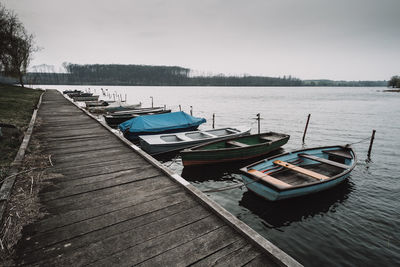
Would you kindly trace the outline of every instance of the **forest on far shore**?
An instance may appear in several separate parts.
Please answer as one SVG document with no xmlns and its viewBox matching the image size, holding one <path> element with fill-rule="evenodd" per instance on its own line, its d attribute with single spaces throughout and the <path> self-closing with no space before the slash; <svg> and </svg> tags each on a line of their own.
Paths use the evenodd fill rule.
<svg viewBox="0 0 400 267">
<path fill-rule="evenodd" d="M 114 64 L 92 64 L 82 65 L 78 64 L 64 63 L 63 65 L 66 71 L 62 73 L 36 68 L 34 72 L 28 72 L 24 78 L 25 83 L 33 85 L 38 84 L 65 85 L 116 85 L 139 86 L 386 86 L 388 81 L 344 81 L 322 80 L 302 80 L 290 76 L 278 77 L 254 76 L 247 75 L 235 76 L 227 76 L 222 74 L 216 75 L 200 75 L 196 76 L 192 75 L 190 69 L 177 66 L 126 65 Z M 3 80 L 4 83 L 11 80 Z"/>
</svg>

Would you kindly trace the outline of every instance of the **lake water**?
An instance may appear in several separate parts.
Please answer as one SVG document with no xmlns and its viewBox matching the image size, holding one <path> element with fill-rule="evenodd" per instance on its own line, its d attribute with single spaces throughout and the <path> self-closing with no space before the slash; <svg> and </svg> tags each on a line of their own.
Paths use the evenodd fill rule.
<svg viewBox="0 0 400 267">
<path fill-rule="evenodd" d="M 253 134 L 257 132 L 256 114 L 261 113 L 261 130 L 280 132 L 290 134 L 291 138 L 283 150 L 287 151 L 307 147 L 354 143 L 371 136 L 373 128 L 377 131 L 370 162 L 366 161 L 369 141 L 354 144 L 353 147 L 358 156 L 358 164 L 347 181 L 333 189 L 306 197 L 273 203 L 262 199 L 247 191 L 245 187 L 226 191 L 206 194 L 266 238 L 306 266 L 400 266 L 400 93 L 383 93 L 384 88 L 274 87 L 145 87 L 93 86 L 41 86 L 42 88 L 75 89 L 90 89 L 100 94 L 100 88 L 107 88 L 109 92 L 120 94 L 131 103 L 142 102 L 144 106 L 151 106 L 151 95 L 155 106 L 166 106 L 176 111 L 179 104 L 188 114 L 192 105 L 194 116 L 207 118 L 207 123 L 200 128 L 212 128 L 212 113 L 216 114 L 216 127 L 240 125 L 251 125 Z M 212 167 L 192 169 L 183 169 L 179 158 L 167 159 L 163 163 L 185 178 L 201 190 L 206 190 L 240 184 L 241 180 L 237 172 L 238 165 L 225 168 Z M 301 140 L 308 113 L 312 115 L 304 146 Z"/>
</svg>

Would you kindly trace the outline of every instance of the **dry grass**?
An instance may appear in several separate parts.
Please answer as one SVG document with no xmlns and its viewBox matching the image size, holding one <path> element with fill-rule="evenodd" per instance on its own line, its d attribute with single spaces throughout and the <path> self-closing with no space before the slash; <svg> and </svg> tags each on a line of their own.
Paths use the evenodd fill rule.
<svg viewBox="0 0 400 267">
<path fill-rule="evenodd" d="M 3 266 L 14 266 L 13 258 L 15 257 L 15 246 L 22 235 L 22 230 L 24 226 L 29 224 L 44 216 L 45 212 L 41 208 L 38 195 L 39 191 L 45 183 L 45 179 L 47 175 L 47 168 L 51 166 L 47 153 L 42 153 L 39 141 L 33 135 L 26 153 L 22 167 L 20 172 L 27 171 L 17 176 L 10 199 L 8 203 L 7 208 L 4 214 L 4 219 L 0 231 L 0 259 Z"/>
</svg>

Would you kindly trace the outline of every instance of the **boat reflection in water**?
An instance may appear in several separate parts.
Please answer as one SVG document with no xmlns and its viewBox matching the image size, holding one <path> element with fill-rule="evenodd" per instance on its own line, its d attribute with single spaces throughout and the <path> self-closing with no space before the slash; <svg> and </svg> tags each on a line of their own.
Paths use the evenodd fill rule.
<svg viewBox="0 0 400 267">
<path fill-rule="evenodd" d="M 249 191 L 245 192 L 242 198 L 239 202 L 239 205 L 245 208 L 262 219 L 262 223 L 269 228 L 278 228 L 283 226 L 287 226 L 294 222 L 302 221 L 308 218 L 323 214 L 329 212 L 329 211 L 334 212 L 337 206 L 345 202 L 351 192 L 353 191 L 354 185 L 351 181 L 347 180 L 333 188 L 317 193 L 301 197 L 274 202 L 268 201 L 260 197 Z"/>
<path fill-rule="evenodd" d="M 212 165 L 187 166 L 183 168 L 181 176 L 185 179 L 192 182 L 211 181 L 209 180 L 218 181 L 225 180 L 227 176 L 231 177 L 231 174 L 240 174 L 239 169 L 252 163 L 261 160 L 265 158 L 284 153 L 284 149 L 281 148 L 268 154 L 255 158 L 247 160 L 228 163 L 220 163 Z"/>
</svg>

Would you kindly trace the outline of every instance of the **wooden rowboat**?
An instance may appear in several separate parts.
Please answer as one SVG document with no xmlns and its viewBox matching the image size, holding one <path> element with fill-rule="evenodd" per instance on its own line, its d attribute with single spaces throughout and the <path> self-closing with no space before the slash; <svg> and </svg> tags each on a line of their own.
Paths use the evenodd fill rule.
<svg viewBox="0 0 400 267">
<path fill-rule="evenodd" d="M 272 201 L 297 197 L 314 193 L 331 188 L 347 179 L 356 164 L 357 159 L 355 153 L 350 146 L 331 146 L 329 147 L 322 147 L 300 150 L 271 157 L 240 169 L 244 183 L 249 190 L 266 199 Z"/>
<path fill-rule="evenodd" d="M 231 139 L 229 139 L 212 142 L 183 150 L 181 154 L 183 165 L 187 166 L 209 164 L 224 163 L 242 160 L 246 160 L 264 155 L 278 149 L 283 145 L 287 143 L 290 137 L 289 135 L 271 132 L 266 132 L 268 133 L 257 134 Z"/>
<path fill-rule="evenodd" d="M 97 101 L 99 99 L 99 95 L 93 95 L 91 96 L 76 96 L 72 97 L 73 101 Z"/>
<path fill-rule="evenodd" d="M 113 112 L 127 110 L 139 108 L 141 107 L 141 103 L 140 102 L 135 104 L 129 104 L 125 102 L 121 102 L 119 101 L 109 104 L 106 108 L 105 106 L 105 111 L 109 112 Z"/>
<path fill-rule="evenodd" d="M 151 135 L 143 136 L 139 136 L 140 141 L 140 145 L 142 149 L 151 154 L 156 154 L 169 152 L 173 151 L 177 151 L 198 144 L 218 140 L 223 138 L 236 137 L 246 135 L 250 133 L 251 128 L 242 126 L 236 127 L 229 127 L 217 129 L 203 130 L 186 132 L 182 132 L 170 134 Z"/>
</svg>

